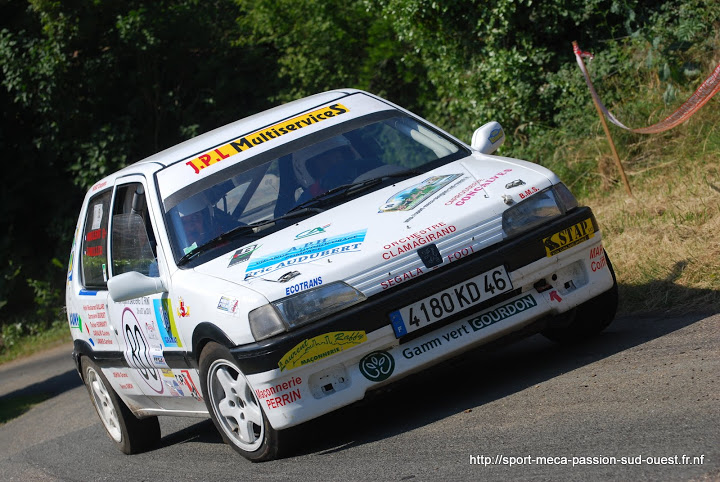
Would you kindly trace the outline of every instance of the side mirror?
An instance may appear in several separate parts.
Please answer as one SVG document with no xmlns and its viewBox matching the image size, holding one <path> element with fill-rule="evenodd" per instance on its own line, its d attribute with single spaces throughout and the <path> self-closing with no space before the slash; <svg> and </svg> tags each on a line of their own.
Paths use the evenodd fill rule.
<svg viewBox="0 0 720 482">
<path fill-rule="evenodd" d="M 497 121 L 492 121 L 482 126 L 475 131 L 472 137 L 471 146 L 472 148 L 485 154 L 491 154 L 497 150 L 503 143 L 505 139 L 503 128 Z"/>
<path fill-rule="evenodd" d="M 168 292 L 161 278 L 155 277 L 149 277 L 135 271 L 130 271 L 112 277 L 107 283 L 110 296 L 114 301 L 119 302 L 159 293 Z"/>
</svg>

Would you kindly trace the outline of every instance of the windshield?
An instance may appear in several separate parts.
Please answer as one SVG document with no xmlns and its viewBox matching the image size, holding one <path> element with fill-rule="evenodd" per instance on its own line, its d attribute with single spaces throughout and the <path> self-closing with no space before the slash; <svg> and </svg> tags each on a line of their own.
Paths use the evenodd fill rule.
<svg viewBox="0 0 720 482">
<path fill-rule="evenodd" d="M 228 169 L 224 179 L 209 186 L 188 191 L 192 194 L 181 200 L 174 196 L 172 205 L 165 211 L 176 261 L 230 231 L 257 236 L 257 230 L 236 229 L 242 226 L 255 225 L 269 226 L 271 221 L 280 218 L 311 200 L 321 198 L 325 193 L 338 191 L 338 187 L 360 183 L 371 186 L 365 181 L 425 171 L 455 159 L 464 153 L 464 148 L 403 114 L 344 130 L 334 131 L 331 137 L 313 138 L 314 144 L 293 144 L 294 149 L 248 169 L 246 161 Z"/>
</svg>

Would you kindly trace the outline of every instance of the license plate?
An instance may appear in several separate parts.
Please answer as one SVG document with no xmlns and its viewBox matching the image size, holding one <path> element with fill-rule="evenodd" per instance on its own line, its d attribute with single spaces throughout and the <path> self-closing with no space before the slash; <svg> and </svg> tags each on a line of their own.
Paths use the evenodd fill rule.
<svg viewBox="0 0 720 482">
<path fill-rule="evenodd" d="M 479 275 L 457 284 L 414 303 L 390 313 L 390 319 L 397 338 L 399 338 L 468 308 L 479 304 L 498 295 L 512 290 L 513 288 L 504 266 L 498 266 Z"/>
</svg>

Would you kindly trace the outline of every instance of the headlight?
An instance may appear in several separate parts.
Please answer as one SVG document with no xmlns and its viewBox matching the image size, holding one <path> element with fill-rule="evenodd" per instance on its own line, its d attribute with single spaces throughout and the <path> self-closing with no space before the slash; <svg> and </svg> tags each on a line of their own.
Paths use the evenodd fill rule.
<svg viewBox="0 0 720 482">
<path fill-rule="evenodd" d="M 539 193 L 533 195 L 527 199 L 508 209 L 503 214 L 503 229 L 507 236 L 511 237 L 532 229 L 550 220 L 563 214 L 577 206 L 577 201 L 565 185 L 560 183 Z"/>
<path fill-rule="evenodd" d="M 343 282 L 334 282 L 281 299 L 256 309 L 249 313 L 249 320 L 251 331 L 257 341 L 290 330 L 317 320 L 367 299 L 362 293 Z"/>
</svg>

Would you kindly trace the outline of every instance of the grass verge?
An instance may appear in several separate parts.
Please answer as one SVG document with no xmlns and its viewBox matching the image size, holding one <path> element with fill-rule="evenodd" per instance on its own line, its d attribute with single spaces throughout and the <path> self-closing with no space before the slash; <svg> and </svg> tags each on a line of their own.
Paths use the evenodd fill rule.
<svg viewBox="0 0 720 482">
<path fill-rule="evenodd" d="M 12 337 L 12 342 L 4 341 L 2 352 L 0 352 L 0 364 L 8 362 L 15 359 L 20 358 L 72 341 L 71 334 L 66 322 L 62 321 L 58 321 L 53 324 L 47 329 L 30 334 L 24 334 Z"/>
<path fill-rule="evenodd" d="M 685 124 L 663 134 L 645 135 L 618 133 L 619 129 L 611 128 L 634 194 L 632 198 L 626 194 L 612 160 L 607 140 L 598 127 L 596 134 L 573 145 L 567 159 L 594 157 L 597 163 L 594 186 L 582 194 L 581 201 L 593 208 L 604 236 L 604 244 L 614 265 L 620 285 L 621 313 L 652 312 L 717 311 L 720 307 L 720 237 L 720 167 L 717 162 L 720 157 L 720 99 L 714 98 Z"/>
</svg>

